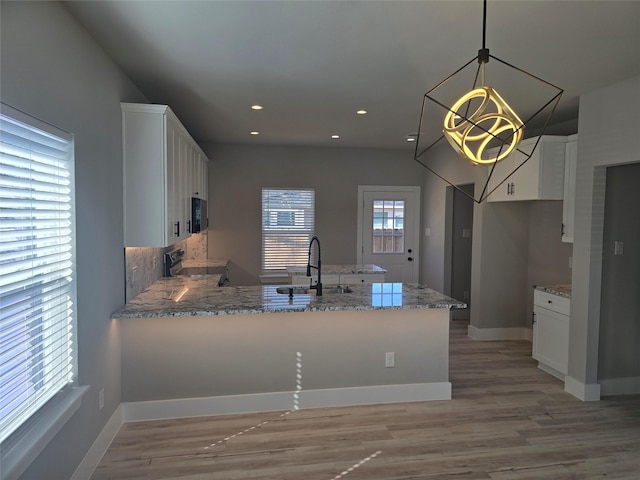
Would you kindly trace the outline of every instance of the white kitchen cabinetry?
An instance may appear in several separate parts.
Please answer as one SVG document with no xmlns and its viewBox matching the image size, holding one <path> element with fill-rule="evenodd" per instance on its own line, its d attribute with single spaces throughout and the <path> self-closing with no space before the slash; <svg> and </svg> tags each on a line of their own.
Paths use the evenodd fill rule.
<svg viewBox="0 0 640 480">
<path fill-rule="evenodd" d="M 206 164 L 207 158 L 168 106 L 122 103 L 123 133 L 124 209 L 124 234 L 125 246 L 140 247 L 165 247 L 190 237 L 191 209 L 191 198 L 197 190 L 206 194 L 206 189 L 207 179 L 201 177 L 207 170 L 201 165 L 197 167 L 198 175 L 193 174 L 198 157 Z"/>
<path fill-rule="evenodd" d="M 341 285 L 364 284 L 369 284 L 381 282 L 384 282 L 384 274 L 377 273 L 375 274 L 368 274 L 332 274 L 322 275 L 322 281 L 323 285 Z M 293 285 L 305 285 L 310 283 L 310 277 L 306 277 L 305 275 L 290 275 L 290 283 Z M 313 284 L 317 283 L 317 272 L 313 271 L 311 277 Z"/>
<path fill-rule="evenodd" d="M 539 368 L 553 375 L 562 380 L 567 373 L 568 363 L 569 328 L 570 304 L 571 299 L 539 290 L 534 290 L 534 313 L 532 357 L 539 361 Z"/>
<path fill-rule="evenodd" d="M 317 282 L 317 271 L 312 269 L 312 276 L 308 277 L 305 275 L 290 275 L 290 284 L 295 285 L 315 285 Z M 323 274 L 321 278 L 323 285 L 336 285 L 340 284 L 340 275 L 336 274 L 329 274 L 325 275 Z"/>
<path fill-rule="evenodd" d="M 381 282 L 385 282 L 384 281 L 385 274 L 363 274 L 340 274 L 340 283 L 344 285 L 357 284 L 369 284 Z"/>
<path fill-rule="evenodd" d="M 564 179 L 563 202 L 562 235 L 562 241 L 568 243 L 573 243 L 574 227 L 575 197 L 577 156 L 578 134 L 568 136 L 568 140 L 566 147 Z"/>
<path fill-rule="evenodd" d="M 543 136 L 526 139 L 521 142 L 518 148 L 524 152 L 530 153 L 539 137 L 540 140 L 531 157 L 514 173 L 492 193 L 488 196 L 487 201 L 491 202 L 537 200 L 563 200 L 565 158 L 566 136 Z M 507 157 L 496 164 L 489 182 L 488 191 L 492 190 L 512 171 L 526 159 L 526 155 L 516 150 Z M 490 173 L 492 167 L 488 167 Z"/>
</svg>

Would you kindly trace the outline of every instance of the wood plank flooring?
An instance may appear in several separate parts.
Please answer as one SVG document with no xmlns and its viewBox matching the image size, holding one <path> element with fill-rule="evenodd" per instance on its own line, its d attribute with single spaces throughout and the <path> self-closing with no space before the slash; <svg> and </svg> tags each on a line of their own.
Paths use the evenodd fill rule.
<svg viewBox="0 0 640 480">
<path fill-rule="evenodd" d="M 334 408 L 129 423 L 122 427 L 91 479 L 274 480 L 353 480 L 482 479 L 508 480 L 551 479 L 640 479 L 640 395 L 611 397 L 598 402 L 582 402 L 564 392 L 562 382 L 539 370 L 531 356 L 531 343 L 526 341 L 474 341 L 466 336 L 468 321 L 454 320 L 451 325 L 450 376 L 453 387 L 453 400 L 442 401 Z"/>
</svg>

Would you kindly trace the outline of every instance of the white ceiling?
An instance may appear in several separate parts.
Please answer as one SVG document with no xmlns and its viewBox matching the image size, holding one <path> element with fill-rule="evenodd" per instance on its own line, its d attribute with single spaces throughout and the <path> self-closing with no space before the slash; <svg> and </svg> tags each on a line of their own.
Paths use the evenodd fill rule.
<svg viewBox="0 0 640 480">
<path fill-rule="evenodd" d="M 413 148 L 404 137 L 417 131 L 423 94 L 478 54 L 482 41 L 482 1 L 185 1 L 73 1 L 64 3 L 152 102 L 170 105 L 198 142 L 393 148 Z M 486 45 L 492 54 L 565 90 L 551 123 L 561 123 L 575 132 L 579 95 L 640 74 L 640 1 L 490 1 L 488 5 Z M 251 104 L 263 104 L 263 111 L 252 111 Z M 361 117 L 354 112 L 365 108 L 369 113 Z M 340 140 L 330 139 L 331 134 L 340 134 Z M 252 130 L 260 131 L 260 135 L 250 136 Z"/>
</svg>

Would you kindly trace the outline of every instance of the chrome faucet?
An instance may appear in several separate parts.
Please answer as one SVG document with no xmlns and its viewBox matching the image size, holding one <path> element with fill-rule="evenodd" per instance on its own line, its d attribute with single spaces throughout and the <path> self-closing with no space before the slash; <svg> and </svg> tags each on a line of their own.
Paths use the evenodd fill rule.
<svg viewBox="0 0 640 480">
<path fill-rule="evenodd" d="M 308 252 L 308 261 L 306 275 L 307 277 L 311 277 L 311 268 L 316 269 L 318 273 L 318 277 L 316 285 L 311 285 L 312 281 L 310 279 L 310 288 L 316 290 L 316 296 L 322 296 L 321 269 L 321 250 L 319 238 L 317 236 L 313 236 L 310 242 Z M 311 258 L 312 248 L 314 241 L 317 243 L 317 248 L 318 252 L 317 259 L 317 265 L 311 265 Z"/>
</svg>

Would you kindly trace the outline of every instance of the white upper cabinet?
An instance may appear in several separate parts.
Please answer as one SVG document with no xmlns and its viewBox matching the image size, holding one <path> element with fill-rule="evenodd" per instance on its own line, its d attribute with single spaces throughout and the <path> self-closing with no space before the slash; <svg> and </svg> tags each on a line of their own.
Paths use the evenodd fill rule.
<svg viewBox="0 0 640 480">
<path fill-rule="evenodd" d="M 578 135 L 576 134 L 568 137 L 568 141 L 566 145 L 565 171 L 564 176 L 564 189 L 563 208 L 562 231 L 562 241 L 568 243 L 573 243 L 574 229 L 575 196 L 578 136 Z"/>
<path fill-rule="evenodd" d="M 530 159 L 525 163 L 486 199 L 490 202 L 536 200 L 563 200 L 566 136 L 542 136 L 523 140 L 518 148 L 523 151 L 529 153 L 539 137 L 540 140 Z M 488 186 L 489 191 L 493 190 L 505 177 L 526 159 L 526 155 L 516 150 L 506 158 L 496 164 Z"/>
<path fill-rule="evenodd" d="M 124 234 L 125 246 L 138 247 L 166 247 L 189 237 L 191 222 L 191 196 L 206 198 L 206 190 L 200 187 L 207 184 L 207 158 L 168 106 L 122 103 L 123 129 L 124 211 Z"/>
</svg>

